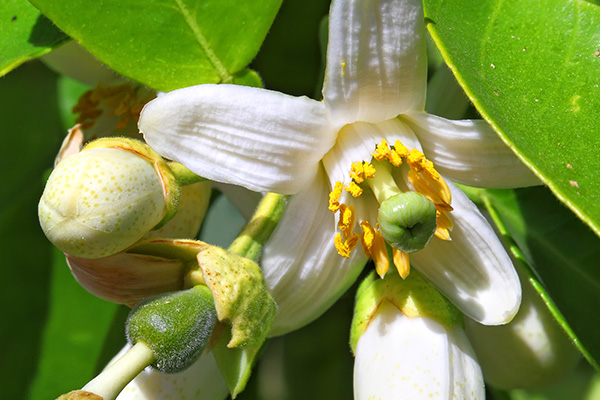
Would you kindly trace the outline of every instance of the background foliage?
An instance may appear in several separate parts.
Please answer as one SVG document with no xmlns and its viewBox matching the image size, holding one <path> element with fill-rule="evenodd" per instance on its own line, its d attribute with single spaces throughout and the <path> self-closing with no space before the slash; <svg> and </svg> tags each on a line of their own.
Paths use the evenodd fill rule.
<svg viewBox="0 0 600 400">
<path fill-rule="evenodd" d="M 598 99 L 600 35 L 598 31 L 599 8 L 591 3 L 561 0 L 512 1 L 425 0 L 429 28 L 438 47 L 476 107 L 472 108 L 454 81 L 435 95 L 448 97 L 445 106 L 431 97 L 428 106 L 449 117 L 473 116 L 479 111 L 552 188 L 468 192 L 483 208 L 496 215 L 495 221 L 522 253 L 541 292 L 551 298 L 550 306 L 593 365 L 600 359 L 599 328 L 593 311 L 600 307 L 600 241 L 588 226 L 598 232 L 600 217 L 600 176 L 594 172 L 598 141 L 596 119 L 600 112 Z M 128 310 L 89 296 L 72 278 L 61 254 L 46 241 L 37 222 L 37 202 L 63 136 L 74 120 L 69 110 L 87 87 L 54 73 L 37 60 L 15 67 L 48 51 L 67 37 L 24 0 L 9 0 L 0 7 L 0 72 L 9 74 L 0 79 L 0 119 L 4 153 L 0 159 L 3 187 L 0 193 L 0 252 L 3 262 L 0 299 L 2 357 L 0 361 L 0 390 L 4 399 L 50 399 L 89 380 L 123 344 L 123 321 Z M 112 26 L 101 32 L 75 23 L 74 13 L 89 23 L 93 9 L 82 9 L 90 2 L 75 1 L 64 7 L 58 2 L 34 0 L 61 29 L 90 46 L 99 58 L 114 69 L 158 89 L 170 89 L 194 83 L 256 77 L 246 66 L 258 71 L 266 87 L 297 95 L 319 96 L 322 62 L 319 49 L 319 28 L 330 4 L 325 0 L 285 0 L 271 28 L 279 1 L 249 2 L 237 9 L 235 1 L 205 2 L 237 11 L 231 23 L 254 16 L 254 35 L 233 36 L 235 29 L 217 17 L 211 23 L 195 20 L 208 31 L 217 28 L 217 38 L 209 38 L 210 47 L 203 46 L 181 7 L 131 23 L 137 9 L 118 20 L 109 11 L 94 20 L 98 23 L 123 23 L 129 31 Z M 352 397 L 352 359 L 347 342 L 354 294 L 351 289 L 326 315 L 300 331 L 271 341 L 240 399 L 343 399 Z M 491 390 L 490 398 L 524 400 L 596 398 L 600 390 L 600 379 L 585 362 L 563 382 L 552 388 L 504 393 Z M 226 247 L 244 220 L 223 197 L 216 197 L 201 238 Z M 145 27 L 179 19 L 185 30 L 165 35 L 162 42 L 143 46 L 133 38 L 146 36 Z M 431 81 L 448 74 L 432 55 Z M 103 43 L 123 43 L 121 54 L 101 47 Z M 206 55 L 206 48 L 213 49 L 225 74 Z M 137 51 L 144 53 L 144 62 L 136 62 Z M 140 2 L 117 2 L 125 8 Z M 186 4 L 191 7 L 192 2 L 174 1 L 169 5 Z"/>
</svg>

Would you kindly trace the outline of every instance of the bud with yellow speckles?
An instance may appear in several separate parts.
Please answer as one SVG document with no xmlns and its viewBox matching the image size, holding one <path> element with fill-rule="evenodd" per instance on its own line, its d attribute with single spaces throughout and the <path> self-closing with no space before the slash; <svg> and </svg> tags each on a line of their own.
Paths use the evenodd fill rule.
<svg viewBox="0 0 600 400">
<path fill-rule="evenodd" d="M 38 208 L 41 226 L 48 239 L 63 252 L 77 257 L 96 258 L 108 256 L 124 250 L 139 240 L 150 231 L 163 225 L 176 213 L 180 195 L 180 187 L 174 174 L 165 161 L 148 146 L 138 141 L 120 138 L 104 138 L 90 143 L 80 152 L 64 158 L 55 168 L 48 180 Z"/>
</svg>

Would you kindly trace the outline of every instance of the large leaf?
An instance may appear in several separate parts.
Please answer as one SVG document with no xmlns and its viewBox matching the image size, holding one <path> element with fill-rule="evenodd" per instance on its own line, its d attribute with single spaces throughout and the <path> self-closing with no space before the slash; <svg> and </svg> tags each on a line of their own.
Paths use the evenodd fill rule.
<svg viewBox="0 0 600 400">
<path fill-rule="evenodd" d="M 600 309 L 600 239 L 551 195 L 547 188 L 538 187 L 516 190 L 469 190 L 469 195 L 488 207 L 501 231 L 506 230 L 520 249 L 525 260 L 534 271 L 535 275 L 558 309 L 558 321 L 563 323 L 561 315 L 565 317 L 567 332 L 574 336 L 575 342 L 593 365 L 598 368 L 600 357 L 600 326 L 596 317 L 596 310 Z"/>
<path fill-rule="evenodd" d="M 26 0 L 3 0 L 0 4 L 0 77 L 23 63 L 47 53 L 57 46 L 68 40 L 68 36 L 59 30 L 33 6 Z"/>
<path fill-rule="evenodd" d="M 538 175 L 551 189 L 556 196 L 565 203 L 600 235 L 600 175 L 596 170 L 600 137 L 598 133 L 598 118 L 600 111 L 600 7 L 586 2 L 563 0 L 425 0 L 426 16 L 429 30 L 447 62 L 479 111 L 496 129 L 505 141 Z"/>
<path fill-rule="evenodd" d="M 165 91 L 201 83 L 234 82 L 237 73 L 243 70 L 256 55 L 280 6 L 281 0 L 260 0 L 244 2 L 233 0 L 149 0 L 140 2 L 136 0 L 107 0 L 100 2 L 77 0 L 62 2 L 51 0 L 32 0 L 30 1 L 63 30 L 75 39 L 101 61 L 116 71 L 155 89 Z"/>
</svg>

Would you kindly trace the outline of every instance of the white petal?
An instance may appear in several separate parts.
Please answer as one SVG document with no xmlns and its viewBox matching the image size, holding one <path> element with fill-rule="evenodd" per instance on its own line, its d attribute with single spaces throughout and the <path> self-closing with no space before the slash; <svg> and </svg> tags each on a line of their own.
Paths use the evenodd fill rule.
<svg viewBox="0 0 600 400">
<path fill-rule="evenodd" d="M 465 330 L 479 358 L 486 381 L 496 387 L 507 390 L 523 388 L 546 386 L 562 378 L 575 366 L 581 355 L 572 344 L 570 339 L 551 314 L 541 297 L 533 288 L 525 276 L 521 276 L 523 291 L 523 300 L 518 313 L 510 323 L 502 326 L 485 326 L 465 318 Z"/>
<path fill-rule="evenodd" d="M 321 171 L 318 179 L 306 190 L 292 197 L 282 218 L 271 239 L 266 245 L 261 265 L 266 282 L 278 306 L 278 313 L 271 332 L 272 336 L 280 335 L 303 326 L 314 320 L 330 307 L 348 288 L 356 279 L 367 260 L 359 246 L 348 259 L 339 255 L 334 247 L 335 225 L 334 215 L 327 209 L 329 188 L 326 178 Z"/>
<path fill-rule="evenodd" d="M 325 101 L 332 119 L 338 126 L 357 121 L 378 122 L 392 118 L 408 110 L 422 110 L 424 106 L 427 67 L 426 62 L 424 17 L 421 0 L 377 0 L 373 1 L 353 0 L 337 0 L 332 3 L 329 21 L 329 39 L 327 53 L 327 65 L 323 92 Z"/>
<path fill-rule="evenodd" d="M 187 369 L 178 373 L 164 374 L 148 367 L 132 380 L 118 396 L 116 400 L 161 400 L 165 399 L 192 400 L 200 399 L 213 400 L 224 400 L 229 394 L 228 388 L 220 373 L 212 353 L 204 353 L 198 360 Z M 116 359 L 125 353 L 130 346 L 128 345 L 114 358 Z"/>
<path fill-rule="evenodd" d="M 528 186 L 542 184 L 539 180 L 517 157 L 484 120 L 463 120 L 455 121 L 446 119 L 426 113 L 414 112 L 401 117 L 413 127 L 425 151 L 426 156 L 434 163 L 439 172 L 457 182 L 477 187 L 496 188 L 508 188 Z"/>
<path fill-rule="evenodd" d="M 450 214 L 455 226 L 451 232 L 452 241 L 444 241 L 434 237 L 425 249 L 411 254 L 411 263 L 464 313 L 473 319 L 485 325 L 497 325 L 509 322 L 517 312 L 521 301 L 521 286 L 512 262 L 492 228 L 474 204 L 453 183 L 447 182 L 452 194 L 454 210 Z"/>
<path fill-rule="evenodd" d="M 178 161 L 197 174 L 218 182 L 237 184 L 255 191 L 271 191 L 286 194 L 296 193 L 314 179 L 320 159 L 334 144 L 336 132 L 328 127 L 323 104 L 304 97 L 294 97 L 262 89 L 232 85 L 200 85 L 170 92 L 152 101 L 145 106 L 140 116 L 139 127 L 148 143 L 159 153 L 167 158 Z"/>
<path fill-rule="evenodd" d="M 415 148 L 421 150 L 421 148 L 418 140 L 410 128 L 396 117 L 376 124 L 372 123 L 357 122 L 346 126 L 339 132 L 336 144 L 323 158 L 323 164 L 329 177 L 332 186 L 338 181 L 347 184 L 351 180 L 349 176 L 350 169 L 353 162 L 362 161 L 371 161 L 373 152 L 382 139 L 386 140 L 391 147 L 397 139 L 410 149 Z"/>
<path fill-rule="evenodd" d="M 380 309 L 358 341 L 354 369 L 354 392 L 356 400 L 379 399 L 383 400 L 404 399 L 484 399 L 484 387 L 480 369 L 462 329 L 458 327 L 449 332 L 439 323 L 428 318 L 408 318 L 388 302 L 384 302 Z"/>
</svg>

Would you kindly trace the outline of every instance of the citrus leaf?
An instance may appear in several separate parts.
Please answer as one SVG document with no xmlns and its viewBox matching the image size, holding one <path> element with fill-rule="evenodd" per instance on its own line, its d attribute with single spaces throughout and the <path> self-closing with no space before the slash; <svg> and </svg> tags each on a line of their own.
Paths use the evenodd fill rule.
<svg viewBox="0 0 600 400">
<path fill-rule="evenodd" d="M 503 139 L 524 162 L 549 186 L 553 193 L 598 234 L 600 234 L 600 177 L 595 168 L 600 143 L 597 118 L 600 113 L 600 8 L 592 3 L 573 0 L 483 0 L 479 1 L 459 0 L 425 0 L 425 12 L 429 30 L 444 58 L 482 116 L 492 124 Z"/>
<path fill-rule="evenodd" d="M 530 281 L 546 300 L 548 296 L 552 299 L 547 303 L 558 322 L 562 325 L 591 364 L 598 368 L 600 357 L 600 328 L 595 318 L 591 317 L 590 310 L 600 309 L 600 271 L 599 267 L 600 253 L 600 239 L 551 195 L 548 189 L 541 187 L 513 190 L 487 190 L 467 189 L 467 193 L 476 201 L 485 205 L 501 233 L 508 233 L 521 252 L 516 256 L 521 256 L 533 271 Z"/>
<path fill-rule="evenodd" d="M 0 76 L 4 75 L 23 63 L 47 53 L 70 38 L 58 29 L 34 7 L 27 0 L 3 0 L 0 6 Z"/>
<path fill-rule="evenodd" d="M 154 89 L 166 91 L 201 83 L 233 82 L 236 74 L 244 69 L 256 55 L 280 6 L 281 0 L 260 0 L 249 2 L 230 0 L 151 0 L 142 2 L 134 0 L 108 0 L 100 2 L 77 0 L 62 2 L 51 0 L 30 0 L 42 12 L 102 62 L 121 74 L 138 81 Z"/>
</svg>

